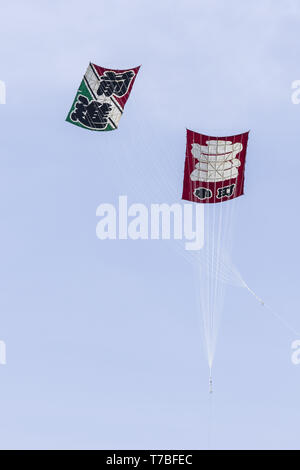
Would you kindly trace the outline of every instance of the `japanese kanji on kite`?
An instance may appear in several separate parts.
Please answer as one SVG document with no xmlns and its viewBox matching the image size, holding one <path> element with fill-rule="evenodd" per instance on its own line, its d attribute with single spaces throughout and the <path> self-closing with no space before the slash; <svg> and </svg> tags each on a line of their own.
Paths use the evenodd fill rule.
<svg viewBox="0 0 300 470">
<path fill-rule="evenodd" d="M 140 67 L 136 67 L 128 70 L 110 70 L 90 63 L 80 85 L 71 108 L 66 119 L 67 121 L 80 127 L 96 131 L 107 131 L 117 129 L 121 117 L 133 86 L 136 77 Z"/>
</svg>

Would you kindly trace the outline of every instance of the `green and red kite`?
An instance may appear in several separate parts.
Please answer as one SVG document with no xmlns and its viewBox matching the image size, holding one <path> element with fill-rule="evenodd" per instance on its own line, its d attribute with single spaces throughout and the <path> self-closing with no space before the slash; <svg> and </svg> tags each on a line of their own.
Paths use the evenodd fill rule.
<svg viewBox="0 0 300 470">
<path fill-rule="evenodd" d="M 107 131 L 116 129 L 124 109 L 125 104 L 128 99 L 136 77 L 140 67 L 136 67 L 128 70 L 117 70 L 107 69 L 90 63 L 85 74 L 78 90 L 74 101 L 66 119 L 68 122 L 87 129 L 98 131 Z"/>
</svg>

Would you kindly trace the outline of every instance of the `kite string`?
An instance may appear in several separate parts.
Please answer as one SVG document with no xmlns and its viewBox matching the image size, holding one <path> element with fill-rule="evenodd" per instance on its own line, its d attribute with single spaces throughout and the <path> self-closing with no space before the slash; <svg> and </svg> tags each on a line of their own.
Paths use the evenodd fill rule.
<svg viewBox="0 0 300 470">
<path fill-rule="evenodd" d="M 276 311 L 268 304 L 261 299 L 247 284 L 242 278 L 243 286 L 260 302 L 262 306 L 266 307 L 275 318 L 289 330 L 289 331 L 298 336 L 300 336 L 299 332 L 281 315 Z"/>
<path fill-rule="evenodd" d="M 208 398 L 209 402 L 209 406 L 208 408 L 209 412 L 209 416 L 208 435 L 208 450 L 212 450 L 213 446 L 213 439 L 212 441 L 213 433 L 213 419 L 214 415 L 213 411 L 213 395 L 214 394 L 210 393 Z"/>
<path fill-rule="evenodd" d="M 220 319 L 218 315 L 223 303 L 224 287 L 221 283 L 219 274 L 220 268 L 220 260 L 221 248 L 226 242 L 225 232 L 224 229 L 226 225 L 226 216 L 223 223 L 223 212 L 228 215 L 228 207 L 225 202 L 219 204 L 215 203 L 214 206 L 214 213 L 217 212 L 218 216 L 214 218 L 213 229 L 213 238 L 214 244 L 218 247 L 212 251 L 213 277 L 212 283 L 213 295 L 212 313 L 211 314 L 217 317 L 218 322 L 214 326 L 212 333 L 213 348 L 215 349 L 217 333 Z M 221 176 L 224 176 L 224 167 L 225 163 L 221 161 L 218 168 L 221 168 Z M 221 191 L 224 189 L 224 181 L 222 178 Z M 215 167 L 217 167 L 218 162 L 216 154 L 215 159 Z M 216 194 L 216 180 L 214 183 L 214 194 Z M 217 141 L 218 143 L 219 138 L 218 136 Z M 226 208 L 223 208 L 224 204 Z M 227 139 L 225 139 L 226 143 Z"/>
<path fill-rule="evenodd" d="M 217 252 L 214 261 L 215 266 L 214 267 L 215 271 L 214 280 L 214 289 L 213 308 L 215 313 L 219 312 L 219 307 L 221 302 L 218 296 L 220 289 L 220 283 L 217 278 L 219 258 L 220 256 L 221 234 L 222 227 L 223 205 L 221 201 L 220 206 L 214 203 L 215 211 L 218 211 L 217 232 Z M 216 341 L 217 331 L 214 331 L 214 350 Z M 214 190 L 215 195 L 216 193 L 216 183 L 215 181 Z M 222 191 L 224 182 L 222 178 L 222 184 L 221 189 Z M 217 154 L 216 157 L 216 161 L 215 166 L 217 166 Z M 222 177 L 223 175 L 221 170 Z M 219 317 L 218 320 L 219 323 Z"/>
</svg>

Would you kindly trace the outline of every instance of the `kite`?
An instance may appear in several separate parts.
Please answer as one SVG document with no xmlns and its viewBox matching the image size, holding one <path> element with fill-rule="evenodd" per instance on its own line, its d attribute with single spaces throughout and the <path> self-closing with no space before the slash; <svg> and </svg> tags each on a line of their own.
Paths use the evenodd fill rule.
<svg viewBox="0 0 300 470">
<path fill-rule="evenodd" d="M 118 124 L 131 91 L 136 77 L 140 67 L 124 70 L 117 70 L 107 69 L 90 63 L 77 92 L 74 101 L 66 119 L 68 122 L 86 129 L 97 131 L 107 131 L 117 129 Z"/>
<path fill-rule="evenodd" d="M 227 282 L 247 287 L 231 261 L 230 254 L 233 239 L 232 234 L 234 206 L 238 197 L 244 194 L 244 176 L 247 145 L 249 132 L 225 137 L 213 137 L 187 130 L 187 137 L 182 199 L 197 203 L 202 203 L 204 212 L 204 244 L 197 256 L 197 265 L 200 275 L 199 290 L 205 342 L 209 368 L 209 390 L 212 394 L 212 368 L 214 359 L 218 329 L 223 308 L 224 296 L 224 286 Z"/>
<path fill-rule="evenodd" d="M 288 321 L 266 303 L 250 288 L 237 268 L 232 262 L 230 254 L 234 245 L 233 230 L 234 213 L 240 202 L 239 197 L 244 194 L 245 165 L 249 132 L 223 137 L 208 136 L 187 130 L 186 154 L 183 184 L 182 199 L 197 203 L 202 203 L 204 224 L 202 226 L 204 242 L 202 249 L 195 253 L 196 266 L 200 276 L 198 287 L 204 337 L 209 369 L 209 393 L 213 393 L 212 371 L 221 316 L 224 309 L 224 301 L 225 285 L 230 284 L 237 287 L 246 288 L 262 306 L 266 307 L 274 316 L 279 321 L 294 334 L 298 334 Z M 226 313 L 231 313 L 229 304 Z"/>
<path fill-rule="evenodd" d="M 210 137 L 206 135 L 187 130 L 187 134 L 186 155 L 183 188 L 182 199 L 194 202 L 209 203 L 215 203 L 222 202 L 233 199 L 240 196 L 244 193 L 244 176 L 246 152 L 248 139 L 248 132 L 242 134 L 226 137 Z"/>
</svg>

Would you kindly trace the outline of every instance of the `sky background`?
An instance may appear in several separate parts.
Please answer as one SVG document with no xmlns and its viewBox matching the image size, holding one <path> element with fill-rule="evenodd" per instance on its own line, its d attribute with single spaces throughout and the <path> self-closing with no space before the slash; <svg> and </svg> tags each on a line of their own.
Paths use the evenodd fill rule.
<svg viewBox="0 0 300 470">
<path fill-rule="evenodd" d="M 0 78 L 7 86 L 7 104 L 0 106 L 0 176 L 1 250 L 0 279 L 0 338 L 7 344 L 7 365 L 0 367 L 0 449 L 205 449 L 209 446 L 219 449 L 299 449 L 300 391 L 300 367 L 291 363 L 291 342 L 300 338 L 287 330 L 244 289 L 228 287 L 214 365 L 213 427 L 209 444 L 209 424 L 208 367 L 201 339 L 196 273 L 169 241 L 100 241 L 96 236 L 96 208 L 103 202 L 116 203 L 119 195 L 128 195 L 129 202 L 176 202 L 180 201 L 185 151 L 185 128 L 213 134 L 215 129 L 228 129 L 229 135 L 251 129 L 247 157 L 245 196 L 238 201 L 233 258 L 248 284 L 299 331 L 299 139 L 300 107 L 291 103 L 291 82 L 300 78 L 300 5 L 298 1 L 170 1 L 12 1 L 0 4 Z M 118 131 L 104 133 L 90 132 L 64 122 L 89 61 L 110 68 L 128 68 L 142 64 Z"/>
</svg>

